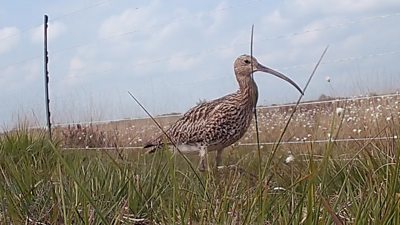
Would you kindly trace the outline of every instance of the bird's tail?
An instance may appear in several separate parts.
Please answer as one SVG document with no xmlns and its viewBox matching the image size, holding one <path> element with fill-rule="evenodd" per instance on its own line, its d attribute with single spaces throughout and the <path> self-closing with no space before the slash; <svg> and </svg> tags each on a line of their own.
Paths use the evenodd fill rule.
<svg viewBox="0 0 400 225">
<path fill-rule="evenodd" d="M 147 149 L 149 149 L 145 152 L 148 154 L 156 152 L 156 151 L 161 149 L 162 148 L 158 145 L 156 145 L 149 143 L 147 144 L 142 148 Z"/>
<path fill-rule="evenodd" d="M 159 150 L 165 149 L 167 146 L 171 144 L 171 142 L 167 140 L 164 136 L 160 136 L 146 143 L 143 148 L 145 149 L 149 149 L 145 152 L 148 153 L 153 153 Z"/>
<path fill-rule="evenodd" d="M 143 148 L 145 149 L 149 149 L 145 152 L 149 154 L 152 153 L 153 153 L 163 148 L 163 144 L 162 143 L 161 138 L 157 138 L 155 139 L 150 141 L 145 144 Z"/>
</svg>

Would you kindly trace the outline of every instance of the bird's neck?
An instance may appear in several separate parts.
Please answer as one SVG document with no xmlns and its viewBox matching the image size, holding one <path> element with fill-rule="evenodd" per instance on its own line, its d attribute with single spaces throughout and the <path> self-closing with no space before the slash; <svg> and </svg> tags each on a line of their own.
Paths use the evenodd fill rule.
<svg viewBox="0 0 400 225">
<path fill-rule="evenodd" d="M 237 79 L 239 84 L 239 93 L 244 99 L 248 101 L 247 103 L 250 104 L 251 108 L 253 108 L 256 106 L 258 98 L 258 88 L 252 76 L 244 76 L 242 77 Z"/>
</svg>

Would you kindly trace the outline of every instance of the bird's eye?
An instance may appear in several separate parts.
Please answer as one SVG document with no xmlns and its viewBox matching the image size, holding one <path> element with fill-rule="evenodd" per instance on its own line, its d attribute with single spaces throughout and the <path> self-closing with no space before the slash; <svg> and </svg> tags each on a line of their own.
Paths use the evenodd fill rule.
<svg viewBox="0 0 400 225">
<path fill-rule="evenodd" d="M 250 61 L 246 59 L 246 60 L 243 61 L 247 64 L 251 63 L 250 62 Z"/>
</svg>

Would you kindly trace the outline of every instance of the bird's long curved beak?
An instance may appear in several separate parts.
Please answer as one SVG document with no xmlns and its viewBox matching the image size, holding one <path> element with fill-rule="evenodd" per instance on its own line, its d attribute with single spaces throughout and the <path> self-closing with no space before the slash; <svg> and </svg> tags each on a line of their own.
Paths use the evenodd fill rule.
<svg viewBox="0 0 400 225">
<path fill-rule="evenodd" d="M 303 91 L 301 89 L 296 83 L 286 76 L 281 73 L 276 71 L 272 69 L 262 65 L 258 63 L 256 66 L 256 71 L 258 71 L 268 73 L 276 76 L 288 82 L 294 86 L 302 95 L 304 95 Z"/>
</svg>

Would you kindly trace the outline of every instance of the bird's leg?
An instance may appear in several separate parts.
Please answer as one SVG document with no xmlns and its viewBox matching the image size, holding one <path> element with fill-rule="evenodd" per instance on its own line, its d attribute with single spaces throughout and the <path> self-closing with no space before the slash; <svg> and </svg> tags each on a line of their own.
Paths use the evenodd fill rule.
<svg viewBox="0 0 400 225">
<path fill-rule="evenodd" d="M 200 172 L 201 171 L 203 172 L 207 170 L 208 170 L 207 152 L 207 148 L 204 146 L 200 146 L 199 157 L 200 155 L 200 160 L 198 168 Z"/>
<path fill-rule="evenodd" d="M 222 155 L 223 149 L 218 149 L 216 155 L 216 167 L 218 170 L 218 167 L 222 165 Z"/>
</svg>

